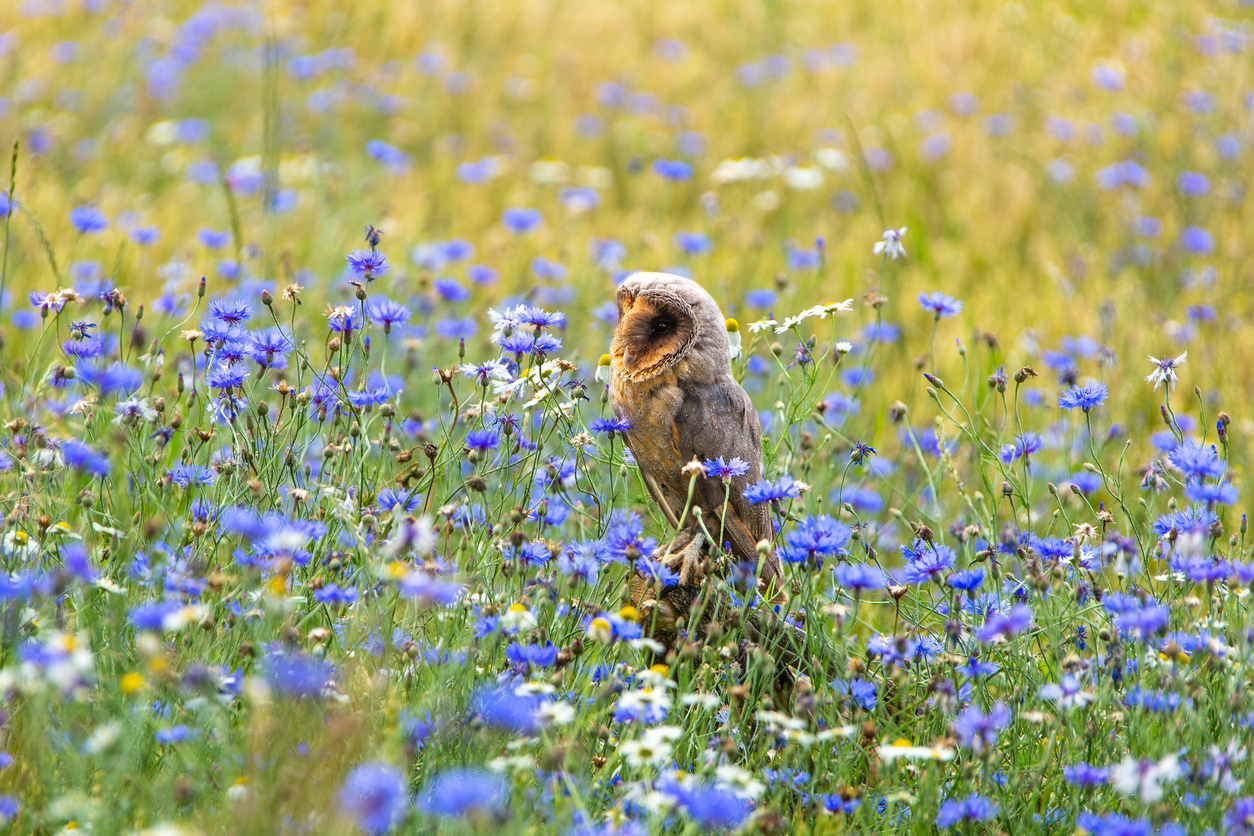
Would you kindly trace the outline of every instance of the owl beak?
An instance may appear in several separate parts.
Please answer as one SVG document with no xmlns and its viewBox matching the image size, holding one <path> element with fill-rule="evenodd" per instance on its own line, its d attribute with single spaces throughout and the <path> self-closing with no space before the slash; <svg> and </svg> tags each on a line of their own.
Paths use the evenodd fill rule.
<svg viewBox="0 0 1254 836">
<path fill-rule="evenodd" d="M 622 360 L 624 368 L 630 368 L 632 361 L 632 353 L 629 349 L 624 349 L 622 353 Z"/>
</svg>

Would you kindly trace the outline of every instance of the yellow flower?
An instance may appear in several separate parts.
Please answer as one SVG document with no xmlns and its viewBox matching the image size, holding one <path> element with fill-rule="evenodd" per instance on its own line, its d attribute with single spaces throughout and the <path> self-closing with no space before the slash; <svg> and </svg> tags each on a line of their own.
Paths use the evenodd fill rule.
<svg viewBox="0 0 1254 836">
<path fill-rule="evenodd" d="M 147 683 L 144 677 L 139 672 L 130 672 L 122 676 L 119 685 L 121 691 L 123 695 L 128 696 L 143 688 Z"/>
<path fill-rule="evenodd" d="M 604 618 L 596 618 L 591 621 L 586 631 L 586 635 L 595 640 L 607 644 L 612 641 L 613 635 L 612 626 L 608 620 Z"/>
<path fill-rule="evenodd" d="M 625 620 L 630 621 L 638 621 L 639 617 L 638 611 L 634 606 L 626 605 L 620 609 L 619 616 Z"/>
</svg>

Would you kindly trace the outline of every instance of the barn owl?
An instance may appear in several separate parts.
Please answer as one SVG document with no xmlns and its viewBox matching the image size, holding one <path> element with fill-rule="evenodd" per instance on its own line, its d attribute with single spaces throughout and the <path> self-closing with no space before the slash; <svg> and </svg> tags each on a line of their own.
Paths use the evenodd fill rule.
<svg viewBox="0 0 1254 836">
<path fill-rule="evenodd" d="M 738 561 L 759 565 L 760 587 L 779 590 L 782 581 L 779 560 L 768 546 L 760 555 L 758 543 L 774 538 L 768 507 L 748 503 L 742 490 L 761 479 L 761 424 L 748 395 L 730 373 L 731 350 L 725 319 L 712 297 L 695 281 L 664 273 L 637 273 L 622 283 L 617 294 L 618 321 L 611 347 L 610 397 L 615 416 L 630 424 L 625 436 L 649 493 L 677 534 L 664 550 L 663 561 L 679 571 L 681 588 L 699 580 L 702 550 L 708 535 L 721 538 Z M 715 459 L 744 461 L 748 471 L 727 481 L 698 471 L 691 506 L 700 510 L 700 523 L 688 505 L 690 462 L 703 463 Z"/>
</svg>

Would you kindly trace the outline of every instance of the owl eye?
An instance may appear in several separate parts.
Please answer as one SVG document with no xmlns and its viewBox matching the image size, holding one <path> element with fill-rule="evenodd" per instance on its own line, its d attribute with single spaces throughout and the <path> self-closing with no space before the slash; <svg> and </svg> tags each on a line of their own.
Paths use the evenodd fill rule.
<svg viewBox="0 0 1254 836">
<path fill-rule="evenodd" d="M 655 335 L 659 335 L 664 334 L 673 329 L 675 324 L 671 319 L 661 318 L 654 321 L 653 324 L 652 330 Z"/>
</svg>

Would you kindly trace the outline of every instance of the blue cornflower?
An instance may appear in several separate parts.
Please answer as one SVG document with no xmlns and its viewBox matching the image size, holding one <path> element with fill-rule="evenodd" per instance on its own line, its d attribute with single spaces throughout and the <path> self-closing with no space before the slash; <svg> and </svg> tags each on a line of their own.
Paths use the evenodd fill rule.
<svg viewBox="0 0 1254 836">
<path fill-rule="evenodd" d="M 1114 625 L 1123 635 L 1135 638 L 1142 642 L 1148 642 L 1155 636 L 1165 631 L 1170 621 L 1170 611 L 1164 606 L 1154 604 L 1146 607 L 1134 609 L 1117 615 L 1114 620 Z"/>
<path fill-rule="evenodd" d="M 1226 463 L 1221 459 L 1214 445 L 1203 444 L 1194 439 L 1186 439 L 1169 452 L 1166 458 L 1169 463 L 1184 473 L 1187 481 L 1199 481 L 1206 478 L 1215 479 L 1221 478 L 1226 469 Z"/>
<path fill-rule="evenodd" d="M 1234 504 L 1239 498 L 1238 490 L 1229 481 L 1215 483 L 1202 483 L 1186 485 L 1184 492 L 1186 497 L 1191 501 L 1211 507 L 1215 504 Z"/>
<path fill-rule="evenodd" d="M 209 315 L 220 322 L 230 325 L 237 325 L 249 319 L 252 311 L 251 306 L 244 300 L 214 300 L 209 305 Z"/>
<path fill-rule="evenodd" d="M 514 332 L 507 335 L 499 335 L 495 340 L 504 353 L 509 354 L 521 355 L 530 353 L 535 340 L 534 336 L 521 332 Z"/>
<path fill-rule="evenodd" d="M 73 339 L 63 342 L 63 350 L 67 356 L 79 360 L 92 359 L 101 355 L 104 350 L 104 344 L 99 338 L 89 337 L 82 339 Z"/>
<path fill-rule="evenodd" d="M 209 385 L 213 388 L 228 390 L 242 386 L 248 375 L 247 369 L 240 365 L 228 366 L 219 365 L 211 369 L 208 376 Z"/>
<path fill-rule="evenodd" d="M 391 269 L 387 258 L 383 253 L 373 249 L 369 250 L 354 249 L 346 258 L 353 274 L 371 281 L 386 274 Z"/>
<path fill-rule="evenodd" d="M 721 479 L 726 482 L 732 479 L 746 475 L 749 471 L 750 467 L 749 463 L 738 457 L 734 457 L 728 462 L 721 456 L 711 460 L 706 460 L 702 466 L 707 477 Z"/>
<path fill-rule="evenodd" d="M 1191 305 L 1186 308 L 1186 316 L 1191 320 L 1195 322 L 1211 322 L 1215 320 L 1216 316 L 1216 312 L 1214 307 L 1210 305 Z"/>
<path fill-rule="evenodd" d="M 383 488 L 377 494 L 376 503 L 383 512 L 391 512 L 398 508 L 408 512 L 416 510 L 421 502 L 423 496 L 415 490 L 398 490 L 390 488 Z"/>
<path fill-rule="evenodd" d="M 1183 194 L 1190 197 L 1203 196 L 1210 192 L 1210 180 L 1202 173 L 1186 171 L 1179 174 L 1176 179 L 1176 187 Z"/>
<path fill-rule="evenodd" d="M 108 226 L 108 220 L 104 213 L 94 207 L 86 206 L 79 206 L 70 211 L 70 221 L 73 227 L 81 234 L 94 234 L 105 230 Z"/>
<path fill-rule="evenodd" d="M 999 452 L 1003 463 L 1008 464 L 1019 459 L 1036 453 L 1043 449 L 1044 445 L 1042 437 L 1037 433 L 1029 431 L 1017 437 L 1014 444 L 1002 445 Z"/>
<path fill-rule="evenodd" d="M 956 561 L 956 554 L 952 548 L 941 545 L 931 545 L 920 550 L 916 557 L 906 564 L 901 571 L 901 582 L 910 585 L 922 584 L 932 580 L 939 580 L 941 574 L 953 566 Z"/>
<path fill-rule="evenodd" d="M 1122 162 L 1111 164 L 1099 170 L 1095 176 L 1099 187 L 1104 190 L 1110 190 L 1126 185 L 1136 188 L 1145 188 L 1151 183 L 1152 179 L 1148 171 L 1132 160 L 1127 160 Z"/>
<path fill-rule="evenodd" d="M 110 466 L 107 458 L 86 444 L 76 439 L 68 439 L 62 447 L 62 452 L 66 463 L 69 467 L 84 470 L 96 476 L 108 476 Z"/>
<path fill-rule="evenodd" d="M 313 597 L 316 602 L 331 605 L 346 605 L 354 603 L 358 597 L 357 590 L 349 588 L 342 588 L 334 583 L 328 583 L 313 593 Z"/>
<path fill-rule="evenodd" d="M 183 742 L 196 736 L 197 731 L 188 726 L 179 724 L 165 729 L 160 729 L 155 732 L 155 739 L 160 743 L 166 745 Z"/>
<path fill-rule="evenodd" d="M 378 388 L 365 389 L 350 391 L 347 395 L 347 399 L 351 405 L 359 409 L 364 409 L 382 404 L 388 401 L 392 394 L 391 390 L 386 387 L 376 387 Z"/>
<path fill-rule="evenodd" d="M 939 132 L 926 137 L 919 145 L 919 151 L 922 158 L 930 162 L 938 160 L 948 153 L 952 146 L 952 140 L 946 132 Z"/>
<path fill-rule="evenodd" d="M 1192 557 L 1185 563 L 1184 570 L 1185 578 L 1194 583 L 1211 583 L 1228 578 L 1233 574 L 1233 565 L 1227 562 L 1206 557 Z"/>
<path fill-rule="evenodd" d="M 1072 766 L 1064 767 L 1063 774 L 1066 781 L 1074 786 L 1088 788 L 1106 785 L 1109 780 L 1109 769 L 1105 767 L 1096 767 L 1084 762 L 1080 762 Z"/>
<path fill-rule="evenodd" d="M 366 143 L 366 149 L 367 155 L 381 163 L 391 172 L 398 173 L 405 171 L 412 165 L 412 158 L 402 150 L 379 140 L 371 140 Z"/>
<path fill-rule="evenodd" d="M 1215 244 L 1213 235 L 1206 229 L 1194 226 L 1185 228 L 1181 233 L 1180 244 L 1186 250 L 1192 253 L 1202 255 L 1209 255 L 1214 252 Z"/>
<path fill-rule="evenodd" d="M 971 679 L 979 679 L 987 676 L 991 676 L 999 672 L 1001 668 L 998 664 L 982 660 L 977 656 L 972 656 L 962 665 L 956 666 L 956 671 L 966 676 Z"/>
<path fill-rule="evenodd" d="M 684 811 L 703 830 L 736 830 L 746 821 L 752 812 L 750 803 L 726 790 L 708 785 L 683 786 L 678 784 L 671 784 L 663 788 L 664 792 L 676 798 L 678 807 Z"/>
<path fill-rule="evenodd" d="M 500 774 L 484 770 L 468 769 L 456 769 L 443 772 L 433 779 L 420 794 L 418 804 L 425 813 L 446 817 L 455 817 L 479 814 L 492 818 L 505 812 L 509 789 L 508 781 Z"/>
<path fill-rule="evenodd" d="M 250 355 L 251 349 L 251 339 L 233 335 L 217 346 L 216 357 L 222 365 L 227 366 L 240 362 Z"/>
<path fill-rule="evenodd" d="M 359 307 L 347 305 L 337 305 L 329 308 L 326 313 L 329 329 L 337 333 L 352 332 L 360 329 L 362 325 Z"/>
<path fill-rule="evenodd" d="M 1174 712 L 1182 706 L 1187 708 L 1192 707 L 1193 700 L 1175 692 L 1152 689 L 1145 689 L 1139 686 L 1135 686 L 1127 692 L 1124 698 L 1125 706 L 1136 708 L 1142 708 L 1153 713 L 1165 714 Z"/>
<path fill-rule="evenodd" d="M 686 181 L 692 178 L 694 170 L 691 164 L 680 160 L 668 160 L 660 158 L 655 160 L 652 167 L 653 172 L 664 179 L 675 182 Z"/>
<path fill-rule="evenodd" d="M 32 307 L 44 315 L 61 311 L 65 305 L 65 299 L 59 294 L 50 294 L 39 291 L 34 291 L 29 294 L 29 301 Z"/>
<path fill-rule="evenodd" d="M 600 193 L 593 187 L 578 187 L 564 186 L 558 190 L 558 198 L 566 209 L 572 214 L 581 214 L 596 208 L 600 204 L 601 198 Z"/>
<path fill-rule="evenodd" d="M 972 592 L 978 588 L 983 582 L 985 575 L 985 571 L 980 568 L 973 569 L 962 571 L 952 573 L 946 580 L 947 585 L 956 590 Z"/>
<path fill-rule="evenodd" d="M 879 567 L 869 564 L 841 563 L 833 566 L 833 574 L 837 583 L 842 587 L 848 590 L 853 590 L 855 594 L 860 594 L 863 589 L 881 589 L 887 584 L 883 571 Z"/>
<path fill-rule="evenodd" d="M 855 678 L 849 682 L 837 681 L 832 683 L 835 692 L 842 695 L 848 695 L 854 705 L 868 711 L 874 710 L 877 703 L 877 689 L 874 683 L 868 682 L 860 678 Z"/>
<path fill-rule="evenodd" d="M 369 313 L 371 320 L 374 324 L 382 326 L 385 334 L 390 333 L 394 325 L 406 323 L 410 320 L 412 313 L 408 307 L 389 298 L 380 298 L 372 301 L 369 308 Z"/>
<path fill-rule="evenodd" d="M 659 560 L 648 558 L 637 560 L 634 565 L 637 572 L 645 579 L 653 581 L 658 587 L 666 587 L 678 585 L 680 575 Z"/>
<path fill-rule="evenodd" d="M 1224 825 L 1227 829 L 1228 836 L 1251 836 L 1254 832 L 1254 797 L 1245 796 L 1235 800 L 1230 808 L 1224 814 Z"/>
<path fill-rule="evenodd" d="M 953 724 L 953 732 L 961 745 L 970 747 L 977 752 L 996 743 L 999 731 L 1009 724 L 1012 713 L 1005 703 L 998 701 L 986 715 L 978 705 L 971 705 L 959 714 Z"/>
<path fill-rule="evenodd" d="M 964 303 L 939 291 L 928 293 L 920 293 L 918 300 L 921 306 L 926 310 L 931 311 L 936 319 L 956 316 L 962 309 Z"/>
<path fill-rule="evenodd" d="M 129 234 L 130 240 L 134 243 L 140 246 L 150 246 L 160 241 L 161 233 L 160 229 L 154 226 L 147 226 L 145 227 L 137 227 L 131 230 Z M 4 213 L 0 213 L 1 218 Z"/>
<path fill-rule="evenodd" d="M 676 232 L 673 238 L 675 246 L 685 255 L 701 255 L 709 253 L 712 249 L 713 245 L 708 235 L 700 232 Z"/>
<path fill-rule="evenodd" d="M 174 483 L 185 488 L 191 486 L 207 486 L 213 484 L 216 478 L 215 472 L 209 468 L 203 466 L 190 464 L 181 464 L 172 469 L 171 476 Z"/>
<path fill-rule="evenodd" d="M 575 580 L 581 580 L 590 585 L 595 585 L 601 565 L 609 559 L 608 552 L 603 541 L 592 541 L 592 544 L 576 544 L 565 551 L 558 557 L 557 564 L 560 571 Z"/>
<path fill-rule="evenodd" d="M 227 245 L 230 241 L 231 236 L 229 232 L 219 231 L 208 228 L 203 228 L 198 230 L 197 237 L 198 241 L 205 247 L 209 249 L 219 249 Z"/>
<path fill-rule="evenodd" d="M 407 749 L 415 752 L 424 749 L 426 741 L 439 728 L 429 711 L 423 717 L 417 717 L 405 711 L 401 711 L 398 716 L 398 725 L 401 730 Z"/>
<path fill-rule="evenodd" d="M 562 346 L 562 339 L 552 334 L 545 333 L 534 338 L 530 350 L 532 355 L 539 359 L 543 359 L 549 355 L 561 350 Z"/>
<path fill-rule="evenodd" d="M 478 322 L 474 317 L 468 316 L 463 318 L 451 317 L 443 318 L 436 322 L 436 334 L 443 339 L 456 340 L 473 338 L 478 332 Z"/>
<path fill-rule="evenodd" d="M 304 697 L 311 698 L 320 696 L 324 687 L 335 675 L 335 667 L 322 659 L 315 659 L 299 651 L 273 653 L 267 657 L 265 668 L 267 678 L 274 689 L 279 692 L 294 697 Z"/>
<path fill-rule="evenodd" d="M 263 367 L 276 366 L 276 358 L 280 367 L 284 364 L 287 354 L 291 351 L 292 345 L 291 340 L 281 328 L 275 327 L 264 330 L 250 333 L 248 350 L 249 356 Z"/>
<path fill-rule="evenodd" d="M 458 281 L 450 277 L 436 278 L 432 283 L 432 288 L 440 297 L 444 301 L 451 303 L 460 303 L 469 300 L 471 296 L 470 291 Z"/>
<path fill-rule="evenodd" d="M 338 796 L 340 811 L 352 820 L 368 834 L 384 834 L 400 822 L 409 804 L 408 784 L 404 774 L 392 766 L 376 762 L 360 764 L 350 772 L 340 790 Z"/>
<path fill-rule="evenodd" d="M 822 265 L 822 251 L 818 249 L 807 249 L 794 246 L 790 246 L 787 251 L 786 258 L 786 268 L 793 273 L 809 270 L 818 270 Z"/>
<path fill-rule="evenodd" d="M 1074 385 L 1060 393 L 1058 400 L 1058 407 L 1065 409 L 1080 409 L 1086 413 L 1098 406 L 1104 404 L 1108 394 L 1106 385 L 1101 382 L 1090 380 L 1083 385 Z"/>
<path fill-rule="evenodd" d="M 551 642 L 547 642 L 543 645 L 523 645 L 517 642 L 512 642 L 506 649 L 506 657 L 512 664 L 525 668 L 545 668 L 553 666 L 556 662 L 558 650 Z"/>
<path fill-rule="evenodd" d="M 1085 471 L 1080 471 L 1071 474 L 1068 478 L 1068 482 L 1072 485 L 1078 488 L 1084 493 L 1092 493 L 1100 489 L 1103 485 L 1102 477 L 1098 474 Z"/>
<path fill-rule="evenodd" d="M 615 418 L 597 418 L 590 422 L 588 426 L 593 432 L 612 433 L 617 432 L 624 433 L 630 430 L 631 426 L 628 421 Z"/>
<path fill-rule="evenodd" d="M 558 282 L 565 280 L 568 271 L 564 264 L 539 256 L 532 260 L 530 267 L 532 274 L 538 279 L 543 281 Z"/>
<path fill-rule="evenodd" d="M 69 574 L 85 582 L 90 583 L 95 582 L 97 575 L 96 570 L 92 565 L 86 550 L 80 543 L 72 543 L 61 549 L 61 556 L 64 567 Z"/>
<path fill-rule="evenodd" d="M 100 369 L 93 367 L 83 367 L 78 369 L 80 379 L 87 383 L 98 387 L 104 395 L 132 393 L 144 383 L 144 376 L 141 371 L 115 363 L 107 369 Z"/>
<path fill-rule="evenodd" d="M 552 554 L 546 545 L 541 542 L 532 540 L 513 548 L 506 554 L 507 558 L 515 560 L 525 565 L 534 566 L 543 566 L 551 560 Z"/>
<path fill-rule="evenodd" d="M 744 299 L 745 304 L 751 307 L 762 309 L 768 309 L 776 304 L 778 297 L 776 291 L 769 289 L 754 289 L 746 293 Z"/>
<path fill-rule="evenodd" d="M 810 515 L 794 529 L 786 533 L 784 538 L 788 549 L 802 560 L 817 562 L 816 558 L 848 554 L 848 546 L 852 538 L 852 528 L 827 515 L 814 516 Z"/>
<path fill-rule="evenodd" d="M 466 447 L 474 451 L 484 452 L 498 448 L 500 444 L 500 437 L 498 433 L 489 429 L 470 431 L 466 436 L 465 441 Z"/>
<path fill-rule="evenodd" d="M 868 461 L 871 456 L 876 455 L 876 450 L 867 443 L 860 441 L 854 441 L 849 458 L 851 462 L 858 465 L 862 465 Z"/>
<path fill-rule="evenodd" d="M 565 314 L 560 312 L 551 312 L 535 306 L 523 306 L 515 311 L 516 318 L 519 323 L 533 326 L 537 328 L 556 328 L 564 325 L 566 318 Z"/>
<path fill-rule="evenodd" d="M 964 799 L 946 801 L 942 804 L 935 820 L 937 826 L 942 829 L 947 829 L 965 821 L 977 822 L 995 818 L 998 812 L 998 804 L 977 794 L 972 794 Z"/>
<path fill-rule="evenodd" d="M 753 505 L 768 501 L 781 501 L 787 499 L 796 499 L 809 488 L 786 474 L 774 483 L 764 480 L 747 487 L 743 492 L 744 498 Z"/>
<path fill-rule="evenodd" d="M 509 231 L 515 234 L 524 234 L 530 232 L 539 227 L 543 220 L 543 216 L 538 210 L 529 208 L 509 208 L 502 214 L 502 223 Z"/>
<path fill-rule="evenodd" d="M 1008 612 L 993 612 L 989 614 L 985 622 L 975 633 L 977 641 L 987 644 L 998 639 L 1008 639 L 1026 630 L 1032 624 L 1033 616 L 1032 609 L 1025 604 L 1014 605 Z"/>
</svg>

